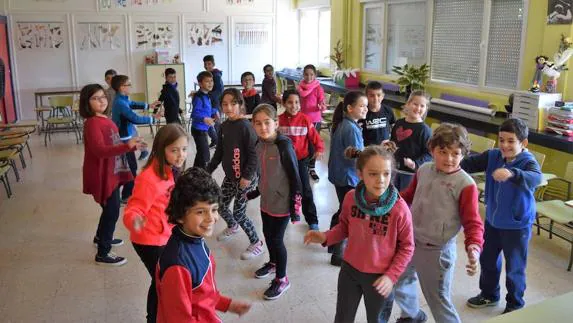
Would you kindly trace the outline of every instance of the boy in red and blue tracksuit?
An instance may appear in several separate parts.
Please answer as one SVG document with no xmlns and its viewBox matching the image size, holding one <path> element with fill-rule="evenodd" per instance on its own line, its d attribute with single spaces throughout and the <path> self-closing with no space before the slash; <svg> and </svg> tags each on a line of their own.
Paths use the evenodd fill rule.
<svg viewBox="0 0 573 323">
<path fill-rule="evenodd" d="M 499 135 L 499 149 L 491 149 L 481 154 L 472 156 L 462 161 L 461 166 L 468 173 L 480 172 L 485 171 L 486 175 L 485 197 L 487 206 L 483 250 L 480 257 L 481 272 L 479 285 L 481 293 L 467 301 L 468 307 L 479 308 L 498 305 L 500 297 L 501 254 L 502 250 L 506 265 L 506 285 L 507 289 L 505 313 L 524 307 L 524 293 L 526 286 L 526 267 L 529 241 L 531 237 L 531 228 L 536 214 L 534 192 L 541 182 L 542 176 L 539 165 L 534 156 L 525 149 L 528 142 L 528 127 L 521 119 L 508 119 L 500 126 Z"/>
</svg>

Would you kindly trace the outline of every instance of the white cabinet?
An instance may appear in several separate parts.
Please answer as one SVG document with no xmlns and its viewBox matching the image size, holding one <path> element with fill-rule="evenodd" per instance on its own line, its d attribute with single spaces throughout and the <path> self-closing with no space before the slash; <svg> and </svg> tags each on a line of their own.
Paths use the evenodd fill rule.
<svg viewBox="0 0 573 323">
<path fill-rule="evenodd" d="M 185 105 L 186 94 L 185 77 L 185 64 L 146 64 L 145 67 L 146 93 L 147 102 L 154 102 L 159 98 L 162 87 L 165 82 L 165 77 L 164 73 L 166 68 L 173 68 L 176 72 L 178 86 L 177 87 L 180 99 L 180 109 L 186 112 Z"/>
<path fill-rule="evenodd" d="M 521 119 L 526 122 L 529 128 L 535 130 L 543 130 L 545 126 L 546 113 L 548 109 L 554 106 L 555 102 L 562 100 L 562 93 L 546 93 L 538 92 L 540 93 L 524 92 L 516 92 L 514 95 L 514 99 L 512 116 Z"/>
</svg>

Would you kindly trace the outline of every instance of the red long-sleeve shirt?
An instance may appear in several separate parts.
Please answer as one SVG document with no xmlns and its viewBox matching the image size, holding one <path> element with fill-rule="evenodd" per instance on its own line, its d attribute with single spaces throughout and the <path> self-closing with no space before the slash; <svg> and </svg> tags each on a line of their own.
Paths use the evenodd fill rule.
<svg viewBox="0 0 573 323">
<path fill-rule="evenodd" d="M 83 193 L 92 195 L 96 202 L 103 205 L 117 187 L 121 184 L 133 179 L 124 154 L 131 150 L 128 145 L 121 142 L 118 129 L 114 122 L 110 119 L 106 117 L 93 116 L 84 121 L 84 150 L 85 148 L 83 167 Z"/>
<path fill-rule="evenodd" d="M 343 256 L 344 260 L 360 272 L 382 274 L 386 275 L 395 283 L 401 275 L 410 261 L 414 251 L 413 232 L 410 212 L 407 205 L 403 199 L 399 198 L 386 216 L 369 216 L 365 214 L 356 206 L 355 197 L 355 190 L 351 190 L 345 195 L 340 216 L 340 223 L 326 233 L 326 245 L 333 245 L 348 237 L 348 244 Z"/>
<path fill-rule="evenodd" d="M 308 157 L 309 151 L 309 142 L 313 144 L 317 152 L 324 152 L 324 144 L 321 137 L 308 116 L 300 112 L 293 116 L 286 112 L 279 116 L 278 120 L 279 122 L 279 132 L 284 135 L 288 136 L 292 141 L 298 161 Z"/>
</svg>

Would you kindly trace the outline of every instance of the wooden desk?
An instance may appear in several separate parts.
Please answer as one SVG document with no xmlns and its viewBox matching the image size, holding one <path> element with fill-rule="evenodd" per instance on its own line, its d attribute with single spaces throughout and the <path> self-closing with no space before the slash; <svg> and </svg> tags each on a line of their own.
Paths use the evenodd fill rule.
<svg viewBox="0 0 573 323">
<path fill-rule="evenodd" d="M 40 88 L 36 89 L 34 93 L 37 116 L 37 121 L 41 121 L 39 128 L 38 134 L 41 134 L 42 131 L 45 131 L 45 121 L 43 117 L 43 114 L 41 110 L 43 107 L 42 99 L 46 96 L 71 95 L 75 95 L 80 93 L 81 89 L 80 87 L 58 87 L 54 88 Z M 44 111 L 49 111 L 51 110 L 44 109 Z"/>
<path fill-rule="evenodd" d="M 571 322 L 573 314 L 573 292 L 571 292 L 566 294 L 545 300 L 541 302 L 507 314 L 501 315 L 486 321 L 486 323 L 544 323 Z"/>
</svg>

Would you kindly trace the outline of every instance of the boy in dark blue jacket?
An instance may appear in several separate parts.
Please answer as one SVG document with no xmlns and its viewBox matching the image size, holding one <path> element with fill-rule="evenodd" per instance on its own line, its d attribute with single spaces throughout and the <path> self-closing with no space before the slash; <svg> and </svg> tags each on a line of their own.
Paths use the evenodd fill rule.
<svg viewBox="0 0 573 323">
<path fill-rule="evenodd" d="M 111 85 L 116 93 L 112 107 L 112 120 L 118 126 L 120 138 L 123 142 L 126 142 L 138 134 L 135 125 L 144 124 L 153 124 L 155 120 L 153 116 L 141 116 L 135 113 L 132 109 L 153 109 L 161 103 L 157 101 L 149 105 L 144 102 L 135 102 L 130 100 L 128 96 L 130 92 L 131 83 L 127 75 L 115 75 L 111 81 Z M 126 153 L 127 161 L 134 178 L 137 174 L 137 160 L 133 151 Z M 125 205 L 133 190 L 134 180 L 124 185 L 122 192 L 121 200 Z M 161 116 L 155 115 L 156 119 Z"/>
<path fill-rule="evenodd" d="M 468 173 L 480 172 L 485 171 L 486 175 L 485 197 L 487 206 L 483 250 L 480 257 L 481 272 L 479 285 L 481 293 L 467 301 L 468 307 L 479 308 L 497 305 L 500 298 L 501 250 L 506 263 L 506 285 L 507 291 L 505 313 L 524 307 L 524 293 L 526 286 L 526 276 L 525 272 L 527 259 L 528 245 L 531 235 L 531 227 L 536 215 L 535 206 L 534 191 L 541 182 L 542 176 L 539 165 L 534 156 L 525 149 L 528 143 L 528 127 L 521 119 L 508 119 L 500 126 L 499 135 L 499 149 L 489 150 L 481 154 L 472 156 L 462 161 L 461 166 Z"/>
<path fill-rule="evenodd" d="M 211 73 L 206 71 L 204 71 L 198 74 L 197 78 L 200 88 L 193 97 L 192 102 L 193 109 L 191 114 L 192 124 L 191 134 L 194 139 L 197 151 L 193 166 L 205 169 L 210 157 L 208 140 L 207 140 L 209 128 L 214 125 L 214 120 L 212 117 L 216 112 L 216 110 L 212 108 L 212 102 L 209 93 L 213 88 L 213 77 Z"/>
<path fill-rule="evenodd" d="M 162 88 L 160 96 L 158 100 L 159 101 L 163 102 L 165 120 L 167 124 L 174 123 L 182 124 L 179 118 L 179 114 L 182 113 L 180 106 L 180 100 L 179 93 L 177 89 L 178 84 L 176 77 L 176 71 L 172 68 L 166 68 L 164 73 L 165 75 L 165 83 Z"/>
<path fill-rule="evenodd" d="M 220 104 L 221 96 L 224 90 L 224 85 L 222 80 L 222 76 L 223 72 L 215 67 L 215 60 L 213 55 L 207 55 L 203 57 L 204 66 L 205 70 L 211 73 L 213 77 L 213 88 L 208 92 L 211 99 L 213 110 L 215 111 L 212 117 L 215 121 L 214 125 L 210 127 L 208 132 L 211 139 L 211 143 L 210 148 L 214 148 L 217 144 L 218 138 L 217 133 L 219 129 L 220 125 L 219 117 L 221 113 L 220 108 Z"/>
</svg>

